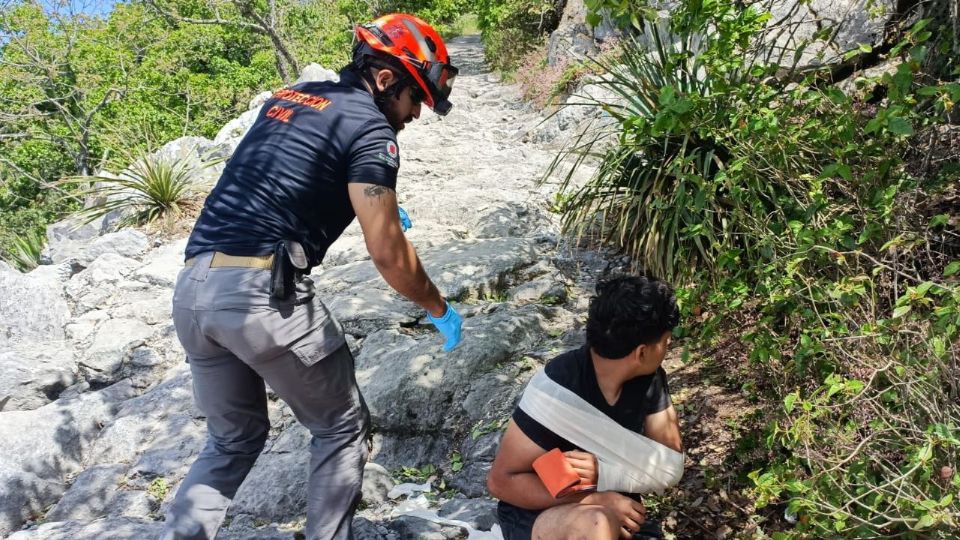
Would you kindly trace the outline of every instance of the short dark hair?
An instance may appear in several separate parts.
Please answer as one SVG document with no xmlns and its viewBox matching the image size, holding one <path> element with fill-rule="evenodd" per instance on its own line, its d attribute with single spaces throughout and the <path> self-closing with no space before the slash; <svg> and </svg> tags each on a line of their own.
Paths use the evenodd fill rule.
<svg viewBox="0 0 960 540">
<path fill-rule="evenodd" d="M 653 344 L 679 323 L 679 312 L 672 287 L 664 281 L 652 277 L 624 275 L 605 279 L 597 284 L 596 295 L 591 299 L 586 329 L 587 342 L 596 353 L 605 358 L 623 358 L 641 344 Z"/>
<path fill-rule="evenodd" d="M 388 54 L 366 47 L 363 42 L 359 41 L 353 45 L 351 62 L 346 65 L 343 69 L 359 74 L 369 69 L 388 69 L 394 72 L 398 78 L 409 77 L 406 70 L 400 61 Z"/>
</svg>

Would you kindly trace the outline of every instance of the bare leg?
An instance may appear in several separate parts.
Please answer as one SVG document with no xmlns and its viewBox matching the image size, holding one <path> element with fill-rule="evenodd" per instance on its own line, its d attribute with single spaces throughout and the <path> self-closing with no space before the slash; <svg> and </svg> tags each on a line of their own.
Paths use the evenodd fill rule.
<svg viewBox="0 0 960 540">
<path fill-rule="evenodd" d="M 557 506 L 546 510 L 537 517 L 532 532 L 532 540 L 617 540 L 620 536 L 620 527 L 616 515 L 611 511 L 600 505 L 588 505 L 575 503 Z"/>
</svg>

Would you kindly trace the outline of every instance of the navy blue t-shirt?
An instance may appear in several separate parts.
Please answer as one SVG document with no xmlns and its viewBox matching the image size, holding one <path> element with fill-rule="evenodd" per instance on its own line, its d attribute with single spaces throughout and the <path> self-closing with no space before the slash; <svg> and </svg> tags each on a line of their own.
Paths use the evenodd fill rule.
<svg viewBox="0 0 960 540">
<path fill-rule="evenodd" d="M 218 182 L 207 198 L 188 242 L 185 254 L 187 259 L 208 251 L 218 251 L 237 256 L 268 255 L 280 240 L 297 240 L 306 248 L 312 266 L 319 264 L 330 246 L 355 217 L 346 186 L 351 182 L 375 184 L 395 189 L 399 162 L 399 151 L 395 132 L 357 76 L 343 71 L 340 82 L 306 82 L 279 90 L 262 107 L 255 122 L 234 152 Z"/>
</svg>

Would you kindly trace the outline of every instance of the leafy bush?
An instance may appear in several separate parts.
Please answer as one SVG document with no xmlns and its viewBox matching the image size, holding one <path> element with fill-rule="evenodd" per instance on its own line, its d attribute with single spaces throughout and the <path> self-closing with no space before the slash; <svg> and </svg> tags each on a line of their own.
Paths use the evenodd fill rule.
<svg viewBox="0 0 960 540">
<path fill-rule="evenodd" d="M 472 5 L 465 0 L 376 0 L 370 1 L 348 0 L 338 0 L 337 5 L 340 12 L 348 17 L 351 25 L 359 24 L 385 14 L 398 12 L 414 14 L 430 24 L 445 37 L 450 37 L 462 34 L 464 29 L 471 25 L 470 21 L 464 20 L 464 16 Z M 349 52 L 349 40 L 345 47 L 344 51 Z M 347 29 L 352 31 L 352 25 Z"/>
<path fill-rule="evenodd" d="M 872 95 L 857 101 L 835 87 L 816 69 L 802 72 L 781 64 L 794 53 L 764 46 L 769 16 L 757 6 L 742 10 L 733 2 L 687 0 L 671 14 L 670 24 L 642 24 L 646 38 L 628 42 L 621 63 L 601 63 L 607 73 L 599 84 L 610 96 L 593 99 L 608 115 L 557 157 L 554 170 L 570 166 L 560 202 L 566 228 L 623 247 L 642 269 L 681 282 L 684 312 L 713 314 L 686 328 L 702 344 L 730 334 L 747 345 L 750 385 L 767 401 L 766 461 L 748 476 L 758 506 L 781 505 L 796 522 L 774 538 L 820 538 L 898 536 L 951 538 L 960 522 L 960 480 L 956 472 L 960 449 L 960 221 L 955 204 L 960 165 L 955 149 L 936 174 L 913 176 L 905 156 L 937 152 L 913 150 L 941 125 L 960 97 L 960 80 L 939 80 L 924 71 L 930 49 L 925 20 L 914 23 L 888 51 L 896 63 L 888 73 L 865 81 Z M 595 175 L 585 185 L 574 185 L 573 172 L 587 164 L 597 164 Z M 642 21 L 645 14 L 637 11 L 626 20 Z"/>
<path fill-rule="evenodd" d="M 518 65 L 522 58 L 541 43 L 544 37 L 555 28 L 559 22 L 563 3 L 552 0 L 480 0 L 472 5 L 477 14 L 478 24 L 484 41 L 486 58 L 495 69 L 511 71 Z"/>
<path fill-rule="evenodd" d="M 480 33 L 477 16 L 473 13 L 465 13 L 460 16 L 452 23 L 450 24 L 446 34 L 444 36 L 453 36 L 476 35 Z"/>
<path fill-rule="evenodd" d="M 117 152 L 146 146 L 145 131 L 158 135 L 152 142 L 161 143 L 183 135 L 203 134 L 211 138 L 224 123 L 245 111 L 251 96 L 278 83 L 274 59 L 258 62 L 260 52 L 270 47 L 265 37 L 245 29 L 204 26 L 176 26 L 152 13 L 143 3 L 115 3 L 107 13 L 92 14 L 62 3 L 46 4 L 17 0 L 0 9 L 0 84 L 0 115 L 4 118 L 0 143 L 0 250 L 6 257 L 15 253 L 14 239 L 30 230 L 41 234 L 48 225 L 76 207 L 75 199 L 45 188 L 63 176 L 79 175 L 102 168 Z"/>
<path fill-rule="evenodd" d="M 791 218 L 791 208 L 807 198 L 801 174 L 807 161 L 822 161 L 835 141 L 826 139 L 818 148 L 796 146 L 810 128 L 803 125 L 780 124 L 772 112 L 774 108 L 792 115 L 811 105 L 796 103 L 806 89 L 787 90 L 757 82 L 778 68 L 747 57 L 751 52 L 730 43 L 723 26 L 712 27 L 695 11 L 688 23 L 648 25 L 640 39 L 626 39 L 622 53 L 610 61 L 596 60 L 597 68 L 606 74 L 596 83 L 608 96 L 583 96 L 584 100 L 601 107 L 614 122 L 604 119 L 598 128 L 588 131 L 556 159 L 549 175 L 573 156 L 576 169 L 586 157 L 600 157 L 597 173 L 586 186 L 571 185 L 572 173 L 566 177 L 561 196 L 565 228 L 583 234 L 588 232 L 620 246 L 649 272 L 675 280 L 688 277 L 697 270 L 736 265 L 736 257 L 770 256 L 772 236 L 765 234 Z M 726 23 L 747 32 L 759 33 L 769 16 L 755 10 L 744 10 Z M 736 55 L 719 55 L 716 49 L 738 47 Z M 757 143 L 766 144 L 759 156 Z M 778 153 L 771 156 L 766 152 L 774 147 Z M 619 144 L 606 144 L 613 136 Z M 605 216 L 597 222 L 591 218 L 596 215 Z M 748 125 L 743 118 L 754 118 Z"/>
<path fill-rule="evenodd" d="M 198 184 L 197 177 L 201 169 L 214 164 L 206 161 L 200 170 L 193 168 L 188 160 L 163 159 L 148 155 L 136 160 L 117 177 L 105 176 L 73 177 L 62 180 L 59 184 L 88 186 L 72 193 L 76 197 L 91 197 L 95 202 L 76 213 L 84 222 L 88 223 L 113 213 L 120 216 L 119 226 L 150 223 L 162 218 L 174 219 L 181 214 L 191 197 L 196 195 Z"/>
</svg>

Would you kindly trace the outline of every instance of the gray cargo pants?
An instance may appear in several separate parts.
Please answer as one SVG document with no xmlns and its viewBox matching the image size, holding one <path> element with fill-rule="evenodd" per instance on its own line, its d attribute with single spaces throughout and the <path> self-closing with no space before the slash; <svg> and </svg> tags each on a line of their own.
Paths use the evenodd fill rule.
<svg viewBox="0 0 960 540">
<path fill-rule="evenodd" d="M 192 266 L 183 268 L 178 278 L 173 301 L 173 321 L 191 367 L 196 405 L 207 417 L 208 441 L 184 479 L 168 512 L 162 539 L 213 540 L 233 498 L 263 448 L 270 429 L 264 381 L 288 404 L 298 420 L 311 432 L 306 535 L 309 540 L 352 538 L 351 519 L 361 496 L 362 469 L 367 457 L 368 412 L 355 381 L 354 362 L 339 325 L 314 293 L 309 278 L 299 283 L 296 294 L 285 302 L 269 297 L 269 270 L 232 267 L 210 268 L 211 252 L 196 257 Z"/>
</svg>

